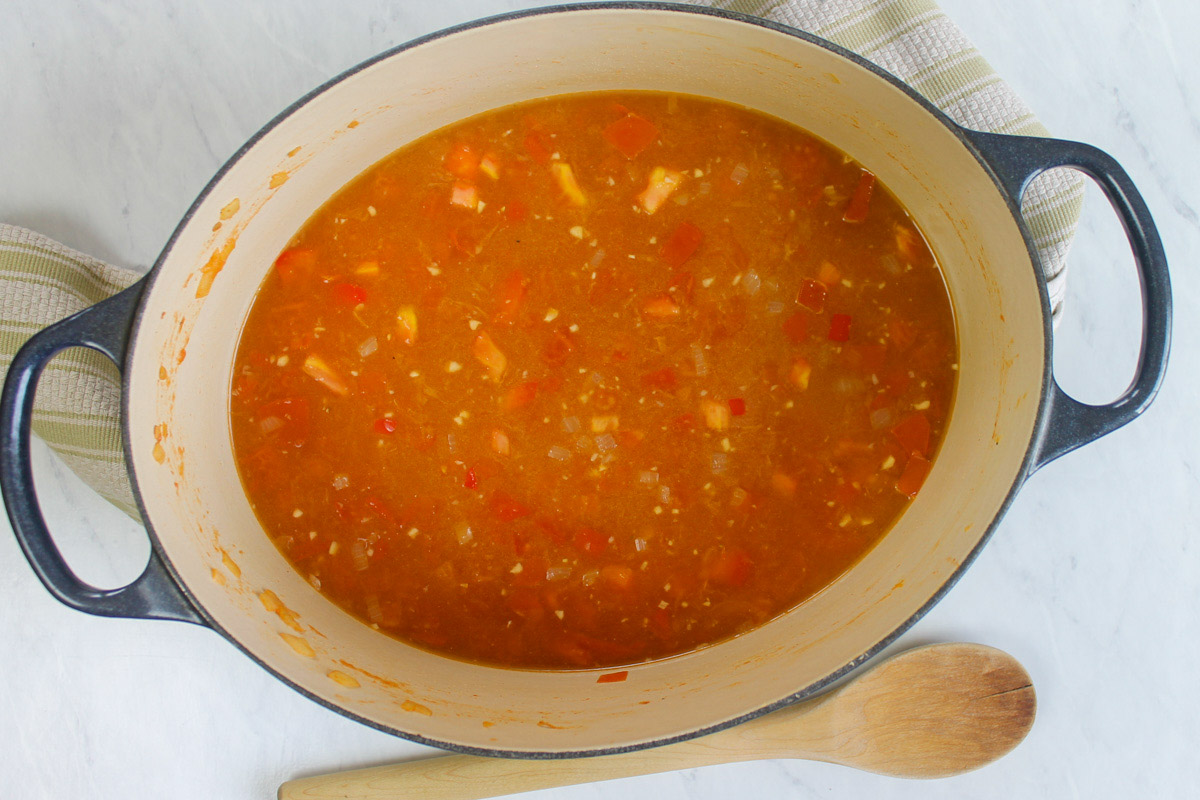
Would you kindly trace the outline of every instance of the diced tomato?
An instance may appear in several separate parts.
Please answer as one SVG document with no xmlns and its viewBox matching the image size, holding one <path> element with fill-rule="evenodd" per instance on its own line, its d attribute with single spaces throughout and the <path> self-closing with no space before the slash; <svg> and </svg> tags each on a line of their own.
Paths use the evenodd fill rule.
<svg viewBox="0 0 1200 800">
<path fill-rule="evenodd" d="M 621 565 L 610 565 L 603 567 L 600 571 L 600 579 L 614 588 L 621 590 L 627 590 L 633 587 L 633 571 L 630 567 Z"/>
<path fill-rule="evenodd" d="M 931 468 L 931 462 L 918 453 L 913 452 L 910 457 L 901 476 L 896 483 L 896 490 L 901 494 L 910 498 L 915 497 L 928 475 Z"/>
<path fill-rule="evenodd" d="M 667 392 L 674 392 L 678 387 L 678 380 L 677 375 L 674 369 L 669 367 L 643 374 L 641 381 L 645 386 Z"/>
<path fill-rule="evenodd" d="M 629 450 L 639 445 L 645 438 L 645 432 L 638 430 L 620 430 L 615 433 L 616 440 L 623 450 Z"/>
<path fill-rule="evenodd" d="M 831 321 L 828 337 L 830 341 L 841 342 L 845 342 L 849 340 L 850 334 L 851 319 L 850 315 L 840 314 L 832 314 Z"/>
<path fill-rule="evenodd" d="M 806 390 L 809 385 L 812 369 L 811 363 L 806 359 L 802 357 L 797 357 L 794 360 L 789 372 L 789 380 L 795 385 L 802 390 Z"/>
<path fill-rule="evenodd" d="M 652 298 L 647 301 L 643 307 L 644 312 L 648 315 L 663 318 L 678 316 L 681 310 L 680 306 L 673 298 L 665 294 Z"/>
<path fill-rule="evenodd" d="M 492 515 L 501 521 L 508 522 L 528 516 L 532 513 L 531 509 L 518 501 L 510 495 L 501 491 L 497 491 L 489 498 L 489 505 Z"/>
<path fill-rule="evenodd" d="M 786 337 L 793 343 L 801 343 L 807 338 L 808 330 L 808 318 L 803 312 L 797 311 L 785 319 L 782 325 L 782 329 Z"/>
<path fill-rule="evenodd" d="M 606 140 L 624 154 L 628 159 L 633 159 L 653 143 L 658 137 L 658 130 L 651 122 L 633 113 L 629 113 L 604 128 L 603 135 Z"/>
<path fill-rule="evenodd" d="M 843 222 L 856 223 L 863 222 L 867 217 L 869 206 L 875 183 L 875 174 L 863 169 L 854 193 L 845 210 L 843 217 Z"/>
<path fill-rule="evenodd" d="M 465 474 L 463 482 L 464 488 L 471 489 L 476 489 L 479 484 L 478 478 L 474 468 L 468 468 Z"/>
<path fill-rule="evenodd" d="M 827 292 L 827 287 L 818 281 L 806 279 L 802 281 L 797 300 L 799 304 L 815 313 L 823 313 Z"/>
<path fill-rule="evenodd" d="M 923 456 L 928 456 L 931 434 L 931 426 L 925 414 L 921 412 L 912 412 L 891 429 L 892 434 L 907 452 L 917 453 Z"/>
<path fill-rule="evenodd" d="M 275 268 L 281 279 L 287 283 L 303 277 L 312 273 L 317 263 L 317 256 L 313 250 L 304 248 L 292 248 L 282 251 L 275 261 Z"/>
<path fill-rule="evenodd" d="M 573 540 L 575 547 L 587 554 L 592 555 L 600 555 L 608 548 L 608 537 L 592 528 L 584 527 L 575 533 Z"/>
<path fill-rule="evenodd" d="M 694 276 L 690 271 L 682 270 L 678 270 L 672 276 L 668 284 L 667 289 L 668 293 L 677 292 L 681 293 L 684 298 L 691 300 L 693 296 L 694 288 Z"/>
<path fill-rule="evenodd" d="M 468 179 L 473 178 L 480 164 L 480 154 L 467 143 L 457 143 L 444 155 L 443 164 L 449 172 L 459 178 Z"/>
<path fill-rule="evenodd" d="M 745 414 L 746 410 L 746 404 L 744 398 L 732 398 L 728 400 L 730 411 L 733 416 L 741 416 Z"/>
<path fill-rule="evenodd" d="M 526 296 L 529 282 L 523 271 L 518 267 L 509 272 L 499 286 L 497 295 L 498 309 L 493 318 L 498 322 L 510 323 L 515 321 Z"/>
<path fill-rule="evenodd" d="M 703 231 L 693 223 L 686 221 L 680 223 L 660 249 L 660 257 L 670 265 L 677 268 L 692 257 L 703 241 L 704 237 Z"/>
<path fill-rule="evenodd" d="M 529 130 L 524 139 L 524 147 L 531 157 L 537 162 L 541 164 L 548 164 L 552 155 L 550 139 L 544 132 L 536 128 Z"/>
<path fill-rule="evenodd" d="M 350 283 L 337 283 L 332 285 L 331 289 L 335 302 L 341 305 L 353 307 L 366 302 L 367 293 L 364 288 L 356 284 Z"/>
<path fill-rule="evenodd" d="M 536 398 L 538 390 L 538 381 L 527 381 L 515 385 L 504 394 L 501 400 L 501 407 L 506 411 L 513 411 L 527 406 Z"/>
<path fill-rule="evenodd" d="M 375 420 L 373 427 L 376 432 L 380 434 L 386 435 L 394 433 L 397 427 L 397 423 L 394 419 L 385 417 Z"/>
<path fill-rule="evenodd" d="M 521 222 L 528 216 L 528 207 L 524 202 L 514 199 L 507 203 L 504 214 L 507 221 L 512 222 Z"/>
<path fill-rule="evenodd" d="M 735 587 L 743 586 L 749 579 L 753 570 L 753 563 L 748 553 L 740 547 L 732 547 L 723 550 L 714 558 L 708 569 L 709 577 L 715 582 L 724 586 Z"/>
</svg>

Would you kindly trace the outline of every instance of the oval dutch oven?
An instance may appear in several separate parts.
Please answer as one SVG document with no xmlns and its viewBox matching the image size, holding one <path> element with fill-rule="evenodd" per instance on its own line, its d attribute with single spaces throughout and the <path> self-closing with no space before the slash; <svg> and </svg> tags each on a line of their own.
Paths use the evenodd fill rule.
<svg viewBox="0 0 1200 800">
<path fill-rule="evenodd" d="M 660 4 L 617 3 L 515 13 L 434 34 L 373 59 L 312 92 L 266 126 L 227 163 L 191 208 L 146 278 L 120 294 L 35 335 L 13 361 L 3 395 L 2 495 L 25 554 L 47 588 L 65 604 L 94 614 L 180 620 L 210 626 L 289 685 L 340 713 L 399 736 L 450 749 L 498 756 L 541 757 L 606 753 L 656 745 L 720 729 L 815 693 L 877 653 L 936 603 L 977 554 L 1023 482 L 1043 464 L 1136 418 L 1152 399 L 1163 375 L 1169 343 L 1170 299 L 1166 260 L 1149 212 L 1123 170 L 1107 155 L 1084 144 L 965 131 L 900 82 L 852 53 L 796 30 L 732 13 Z M 631 667 L 624 682 L 597 683 L 600 671 L 545 672 L 485 667 L 441 657 L 381 635 L 320 596 L 287 564 L 260 527 L 239 483 L 231 448 L 227 405 L 237 336 L 260 282 L 291 235 L 333 192 L 397 147 L 435 129 L 488 109 L 558 93 L 616 89 L 662 90 L 726 99 L 795 123 L 851 154 L 895 192 L 925 233 L 944 270 L 960 329 L 960 376 L 955 407 L 939 454 L 921 493 L 891 531 L 864 559 L 816 597 L 760 628 L 694 653 Z M 38 373 L 53 353 L 70 346 L 92 347 L 108 355 L 123 372 L 123 421 L 127 464 L 153 546 L 146 572 L 125 588 L 102 592 L 79 581 L 60 558 L 35 502 L 30 462 L 30 422 Z M 1077 168 L 1098 182 L 1126 227 L 1141 280 L 1144 326 L 1137 376 L 1123 397 L 1107 406 L 1086 406 L 1066 396 L 1053 379 L 1051 315 L 1035 252 L 1019 212 L 1021 192 L 1035 175 L 1058 165 Z M 257 595 L 269 589 L 291 613 L 271 613 Z M 215 232 L 221 209 L 237 197 L 241 209 Z M 355 678 L 356 689 L 330 679 L 333 671 Z"/>
</svg>

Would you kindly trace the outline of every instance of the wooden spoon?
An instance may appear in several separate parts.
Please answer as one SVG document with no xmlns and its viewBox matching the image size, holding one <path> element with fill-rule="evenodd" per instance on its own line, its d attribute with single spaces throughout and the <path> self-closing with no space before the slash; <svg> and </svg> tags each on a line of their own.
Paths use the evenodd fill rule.
<svg viewBox="0 0 1200 800">
<path fill-rule="evenodd" d="M 599 757 L 546 760 L 499 759 L 460 755 L 433 758 L 289 781 L 280 786 L 279 800 L 377 800 L 407 798 L 430 800 L 467 800 L 733 762 L 762 759 L 795 758 L 829 762 L 892 776 L 911 778 L 945 777 L 977 769 L 1005 755 L 1027 735 L 1035 717 L 1036 698 L 1029 675 L 1015 659 L 1000 650 L 976 644 L 948 643 L 915 648 L 892 657 L 858 677 L 821 696 L 704 737 L 662 747 Z"/>
</svg>

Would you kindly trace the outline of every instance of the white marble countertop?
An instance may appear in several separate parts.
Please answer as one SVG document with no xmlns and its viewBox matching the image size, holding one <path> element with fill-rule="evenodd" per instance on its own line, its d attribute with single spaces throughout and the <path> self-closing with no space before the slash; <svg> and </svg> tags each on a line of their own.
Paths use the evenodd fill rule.
<svg viewBox="0 0 1200 800">
<path fill-rule="evenodd" d="M 1191 261 L 1200 250 L 1196 189 L 1200 184 L 1200 5 L 1188 0 L 1098 0 L 1085 4 L 943 0 L 943 6 L 1058 136 L 1092 142 L 1113 154 L 1135 178 L 1155 214 L 1173 267 L 1176 319 L 1173 363 L 1159 401 L 1136 423 L 1047 467 L 1026 485 L 990 545 L 958 585 L 899 644 L 968 639 L 1004 648 L 1027 665 L 1039 693 L 1039 717 L 1028 740 L 1002 761 L 968 776 L 932 782 L 905 782 L 820 764 L 764 761 L 559 790 L 555 798 L 900 797 L 1193 797 L 1200 772 L 1200 684 L 1193 675 L 1200 658 L 1200 464 L 1196 418 L 1200 403 L 1200 277 Z M 135 0 L 4 0 L 0 28 L 0 221 L 24 225 L 115 263 L 147 268 L 207 178 L 263 123 L 315 85 L 381 50 L 450 24 L 532 4 L 521 0 L 210 2 Z M 0 796 L 15 798 L 264 798 L 290 777 L 423 755 L 431 751 L 344 719 L 286 688 L 212 632 L 189 625 L 94 618 L 64 608 L 41 587 L 16 547 L 5 518 L 0 532 Z M 1067 316 L 1056 336 L 1058 376 L 1081 400 L 1104 401 L 1119 393 L 1133 370 L 1139 321 L 1133 266 L 1114 216 L 1093 190 L 1072 261 Z M 148 550 L 141 530 L 101 501 L 43 451 L 38 472 L 41 495 L 61 543 L 85 579 L 117 586 L 137 574 Z"/>
</svg>

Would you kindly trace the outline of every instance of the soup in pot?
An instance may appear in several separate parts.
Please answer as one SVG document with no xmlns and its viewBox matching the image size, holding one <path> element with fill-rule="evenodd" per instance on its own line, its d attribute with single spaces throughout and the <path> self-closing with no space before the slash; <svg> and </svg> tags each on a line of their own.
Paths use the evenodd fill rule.
<svg viewBox="0 0 1200 800">
<path fill-rule="evenodd" d="M 377 630 L 443 655 L 507 667 L 570 669 L 626 665 L 686 652 L 754 628 L 800 604 L 846 571 L 886 533 L 920 489 L 947 422 L 956 383 L 956 338 L 951 304 L 935 259 L 912 219 L 870 171 L 804 130 L 751 110 L 697 97 L 638 92 L 562 96 L 498 109 L 446 127 L 401 148 L 351 182 L 307 221 L 275 261 L 250 310 L 237 353 L 230 405 L 234 453 L 247 496 L 264 529 L 293 567 L 330 600 Z"/>
</svg>

